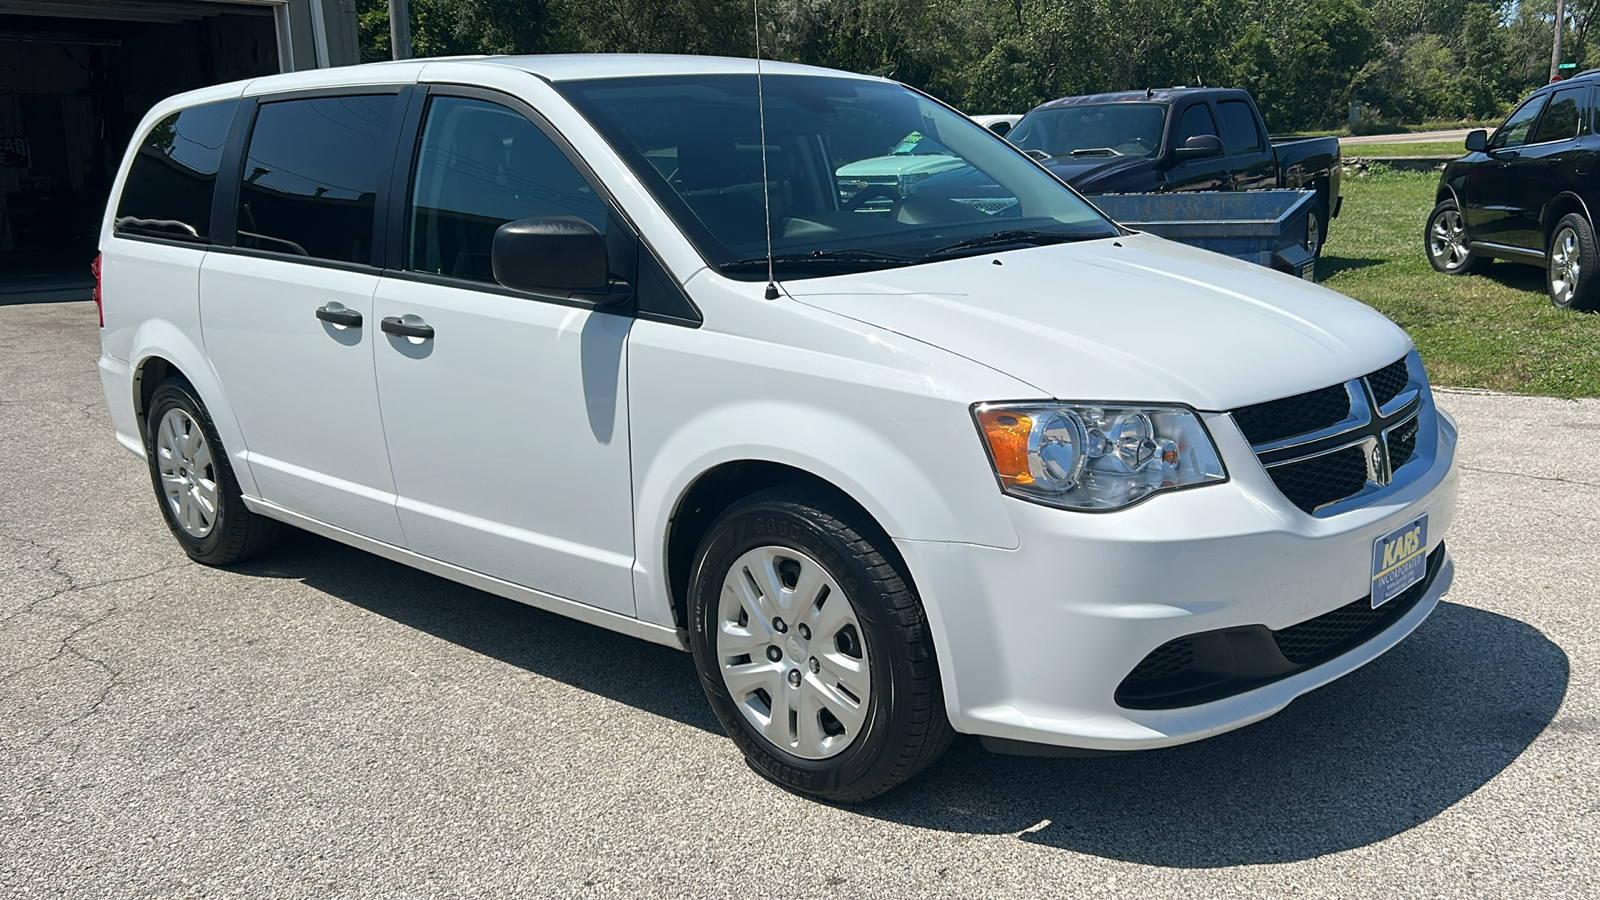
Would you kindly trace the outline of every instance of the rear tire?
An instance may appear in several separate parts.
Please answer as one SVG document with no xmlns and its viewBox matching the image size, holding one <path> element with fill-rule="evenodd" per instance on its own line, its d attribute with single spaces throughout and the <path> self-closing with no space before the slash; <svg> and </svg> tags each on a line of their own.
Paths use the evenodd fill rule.
<svg viewBox="0 0 1600 900">
<path fill-rule="evenodd" d="M 1436 271 L 1451 275 L 1477 274 L 1486 270 L 1492 260 L 1475 253 L 1469 249 L 1463 218 L 1456 203 L 1452 198 L 1438 203 L 1430 214 L 1424 229 L 1424 247 L 1429 262 Z"/>
<path fill-rule="evenodd" d="M 1572 213 L 1559 220 L 1552 235 L 1547 252 L 1546 276 L 1548 293 L 1554 306 L 1561 309 L 1590 310 L 1600 308 L 1600 255 L 1597 251 L 1595 233 L 1583 214 Z"/>
<path fill-rule="evenodd" d="M 145 451 L 156 499 L 170 530 L 191 559 L 208 566 L 223 566 L 252 557 L 269 549 L 280 538 L 284 525 L 255 514 L 245 507 L 230 463 L 208 413 L 190 383 L 180 378 L 171 378 L 159 385 L 151 398 L 145 425 Z"/>
<path fill-rule="evenodd" d="M 922 607 L 886 535 L 851 503 L 833 492 L 805 485 L 792 485 L 754 493 L 717 518 L 702 543 L 691 579 L 690 641 L 704 691 L 722 726 L 758 773 L 783 787 L 834 802 L 859 802 L 877 796 L 914 777 L 943 753 L 953 736 L 944 708 L 933 644 Z"/>
</svg>

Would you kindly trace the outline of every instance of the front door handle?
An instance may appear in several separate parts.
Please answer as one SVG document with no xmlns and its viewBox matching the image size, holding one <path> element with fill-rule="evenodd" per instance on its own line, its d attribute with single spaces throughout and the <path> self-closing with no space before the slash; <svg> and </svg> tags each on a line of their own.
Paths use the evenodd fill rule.
<svg viewBox="0 0 1600 900">
<path fill-rule="evenodd" d="M 383 332 L 399 336 L 426 339 L 431 339 L 435 336 L 433 327 L 424 323 L 411 324 L 404 321 L 399 317 L 386 317 L 381 320 L 380 327 Z"/>
<path fill-rule="evenodd" d="M 363 318 L 360 312 L 348 309 L 337 303 L 331 303 L 316 309 L 315 314 L 318 319 L 333 324 L 348 327 L 361 327 Z"/>
</svg>

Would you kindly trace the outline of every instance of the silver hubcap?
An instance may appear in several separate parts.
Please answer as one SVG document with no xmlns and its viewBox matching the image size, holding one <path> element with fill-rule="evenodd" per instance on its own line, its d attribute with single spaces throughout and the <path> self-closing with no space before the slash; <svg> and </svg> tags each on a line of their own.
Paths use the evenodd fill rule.
<svg viewBox="0 0 1600 900">
<path fill-rule="evenodd" d="M 1549 266 L 1550 292 L 1553 299 L 1562 304 L 1568 303 L 1576 292 L 1581 272 L 1581 253 L 1576 232 L 1571 227 L 1564 227 L 1557 232 L 1552 243 Z"/>
<path fill-rule="evenodd" d="M 1306 250 L 1314 257 L 1318 254 L 1321 242 L 1320 220 L 1316 214 L 1312 212 L 1307 219 L 1307 233 Z"/>
<path fill-rule="evenodd" d="M 800 758 L 823 759 L 842 753 L 865 727 L 871 689 L 869 660 L 857 616 L 844 591 L 817 561 L 788 547 L 768 546 L 749 550 L 734 562 L 723 582 L 716 623 L 715 652 L 724 685 L 745 719 L 774 745 Z"/>
<path fill-rule="evenodd" d="M 1449 269 L 1458 268 L 1465 264 L 1468 252 L 1465 245 L 1463 220 L 1458 210 L 1451 209 L 1443 212 L 1435 218 L 1429 230 L 1428 250 L 1431 257 Z"/>
<path fill-rule="evenodd" d="M 156 436 L 156 460 L 162 489 L 175 521 L 191 537 L 202 540 L 210 533 L 216 521 L 218 492 L 215 468 L 211 450 L 198 423 L 182 409 L 175 408 L 168 411 L 159 423 Z"/>
</svg>

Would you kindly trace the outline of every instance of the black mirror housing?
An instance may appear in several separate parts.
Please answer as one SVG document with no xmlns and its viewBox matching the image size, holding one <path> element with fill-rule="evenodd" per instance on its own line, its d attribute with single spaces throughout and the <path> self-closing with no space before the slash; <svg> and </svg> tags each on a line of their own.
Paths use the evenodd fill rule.
<svg viewBox="0 0 1600 900">
<path fill-rule="evenodd" d="M 492 271 L 497 282 L 510 289 L 544 294 L 606 294 L 610 288 L 605 236 L 589 222 L 575 216 L 548 216 L 524 219 L 505 223 L 495 232 L 491 254 Z"/>
<path fill-rule="evenodd" d="M 1220 138 L 1214 135 L 1196 135 L 1187 139 L 1184 145 L 1175 149 L 1174 156 L 1181 161 L 1214 157 L 1223 155 L 1224 149 Z"/>
<path fill-rule="evenodd" d="M 1482 129 L 1478 129 L 1470 132 L 1465 139 L 1465 149 L 1471 152 L 1485 152 L 1487 148 L 1487 131 Z"/>
</svg>

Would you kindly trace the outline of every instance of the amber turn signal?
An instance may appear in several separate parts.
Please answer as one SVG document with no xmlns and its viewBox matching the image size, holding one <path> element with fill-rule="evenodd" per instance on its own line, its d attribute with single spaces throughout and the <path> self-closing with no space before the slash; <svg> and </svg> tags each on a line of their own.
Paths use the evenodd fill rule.
<svg viewBox="0 0 1600 900">
<path fill-rule="evenodd" d="M 1029 441 L 1033 426 L 1031 418 L 1006 409 L 979 409 L 977 417 L 996 470 L 1002 480 L 1007 486 L 1032 483 L 1034 479 L 1029 466 Z"/>
</svg>

